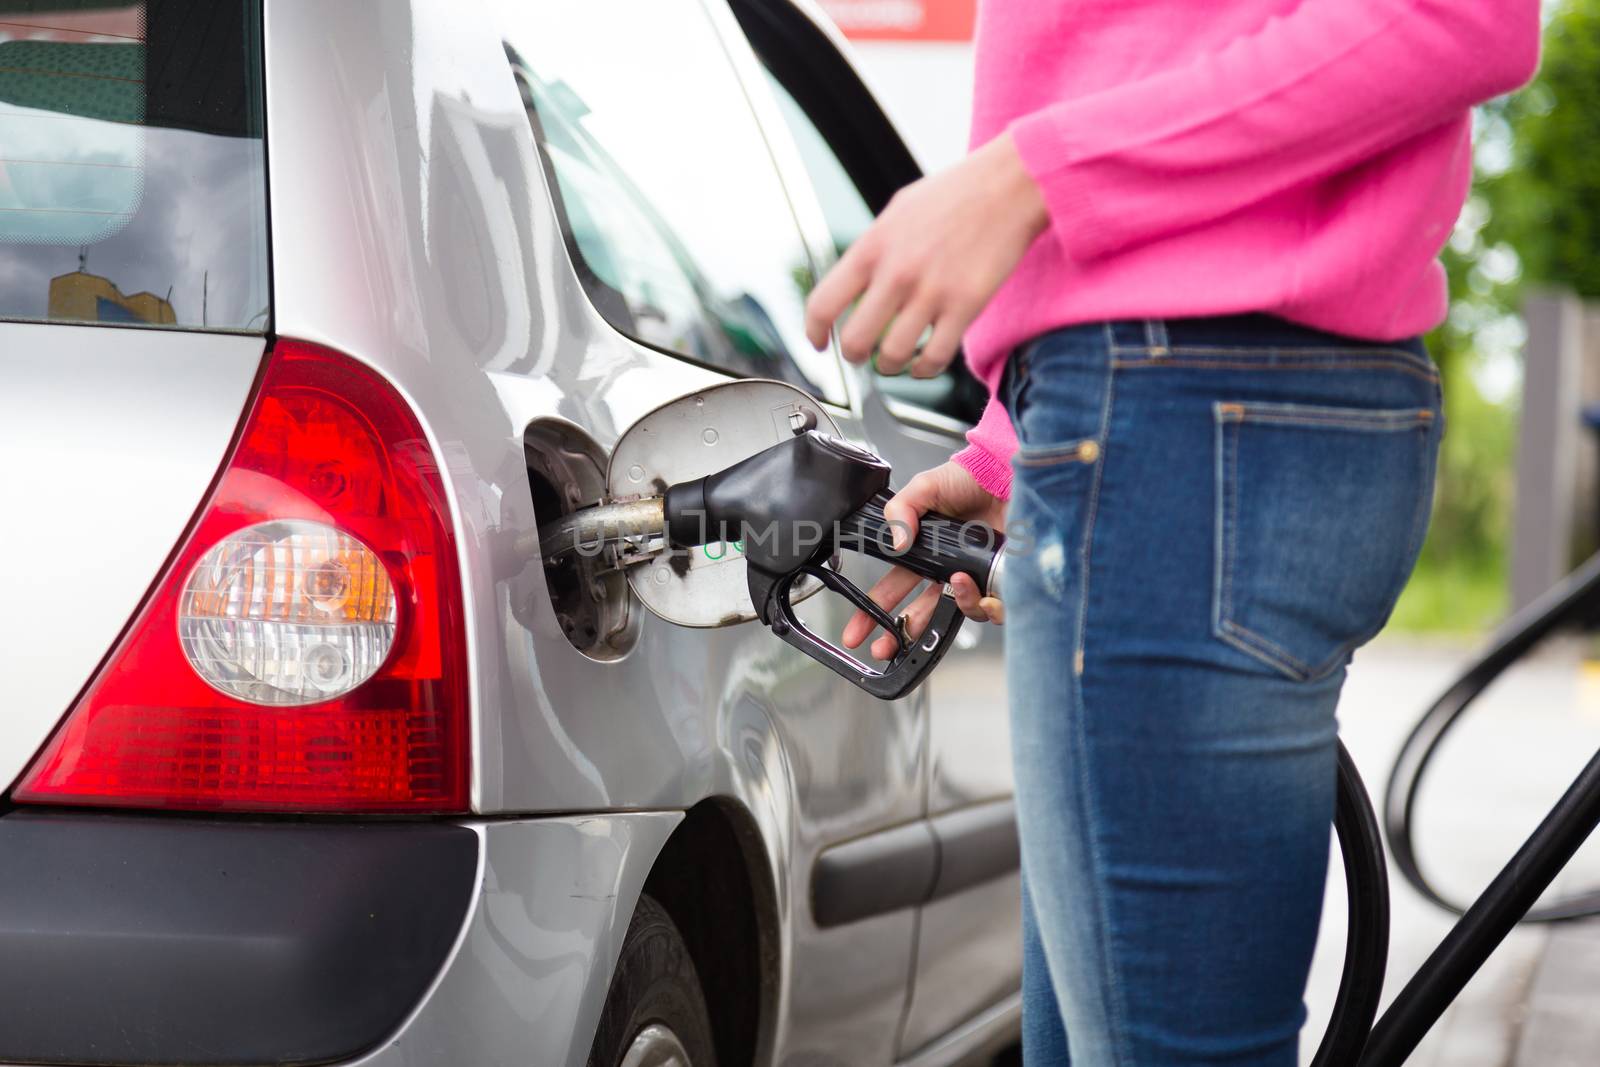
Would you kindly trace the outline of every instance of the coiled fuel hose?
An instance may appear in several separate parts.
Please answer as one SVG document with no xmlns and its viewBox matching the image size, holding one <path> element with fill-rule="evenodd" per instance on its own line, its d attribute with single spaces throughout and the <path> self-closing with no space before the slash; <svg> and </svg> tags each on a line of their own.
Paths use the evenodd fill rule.
<svg viewBox="0 0 1600 1067">
<path fill-rule="evenodd" d="M 1424 776 L 1446 735 L 1454 728 L 1473 701 L 1512 665 L 1554 631 L 1571 623 L 1592 620 L 1600 611 L 1600 552 L 1508 622 L 1499 638 L 1481 655 L 1420 719 L 1401 748 L 1387 786 L 1384 806 L 1386 831 L 1397 870 L 1408 884 L 1426 899 L 1458 916 L 1465 913 L 1467 906 L 1446 897 L 1425 875 L 1418 859 L 1415 838 L 1415 808 Z M 1522 922 L 1554 922 L 1600 915 L 1600 890 L 1590 890 L 1532 909 Z"/>
<path fill-rule="evenodd" d="M 1375 813 L 1352 757 L 1341 741 L 1338 748 L 1335 830 L 1341 854 L 1348 904 L 1348 919 L 1343 969 L 1330 1020 L 1311 1067 L 1345 1067 L 1357 1063 L 1376 1017 L 1386 974 L 1390 927 L 1390 904 L 1385 857 Z"/>
</svg>

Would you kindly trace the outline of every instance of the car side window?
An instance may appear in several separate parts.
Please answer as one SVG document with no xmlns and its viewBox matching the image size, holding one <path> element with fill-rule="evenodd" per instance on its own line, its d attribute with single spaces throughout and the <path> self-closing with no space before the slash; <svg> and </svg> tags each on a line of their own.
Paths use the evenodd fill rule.
<svg viewBox="0 0 1600 1067">
<path fill-rule="evenodd" d="M 868 227 L 874 218 L 870 207 L 839 158 L 808 113 L 770 69 L 763 65 L 769 84 L 800 153 L 827 220 L 836 254 L 842 254 Z M 888 397 L 969 424 L 975 422 L 988 398 L 987 389 L 973 377 L 960 360 L 934 378 L 914 378 L 907 374 L 878 377 L 878 390 Z"/>
<path fill-rule="evenodd" d="M 530 117 L 574 265 L 594 305 L 617 330 L 638 341 L 736 375 L 786 380 L 836 404 L 848 402 L 835 353 L 817 353 L 804 338 L 803 307 L 815 270 L 760 126 L 710 19 L 697 0 L 592 0 L 579 4 L 531 4 L 509 0 L 499 6 L 507 53 Z"/>
</svg>

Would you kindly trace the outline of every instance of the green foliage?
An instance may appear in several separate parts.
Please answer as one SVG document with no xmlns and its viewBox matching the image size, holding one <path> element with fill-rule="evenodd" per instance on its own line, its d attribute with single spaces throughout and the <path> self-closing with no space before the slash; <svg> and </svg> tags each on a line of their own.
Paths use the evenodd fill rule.
<svg viewBox="0 0 1600 1067">
<path fill-rule="evenodd" d="M 1506 242 L 1516 248 L 1528 280 L 1561 285 L 1589 298 L 1600 297 L 1600 151 L 1600 22 L 1600 1 L 1569 0 L 1556 11 L 1546 28 L 1540 74 L 1529 88 L 1506 101 L 1502 115 L 1511 132 L 1511 164 L 1503 173 L 1487 179 L 1482 186 L 1492 212 L 1486 235 L 1491 242 Z"/>
<path fill-rule="evenodd" d="M 1440 453 L 1432 521 L 1418 566 L 1391 620 L 1392 628 L 1406 631 L 1479 632 L 1495 625 L 1507 606 L 1510 517 L 1514 503 L 1513 467 L 1517 421 L 1516 405 L 1507 399 L 1496 403 L 1486 398 L 1478 379 L 1493 356 L 1489 344 L 1521 327 L 1514 313 L 1519 299 L 1516 270 L 1488 276 L 1482 264 L 1506 253 L 1505 245 L 1490 245 L 1486 237 L 1488 211 L 1480 180 L 1443 258 L 1450 281 L 1451 314 L 1428 339 L 1429 348 L 1442 373 L 1446 430 Z"/>
<path fill-rule="evenodd" d="M 1486 401 L 1470 374 L 1470 365 L 1476 357 L 1472 349 L 1450 345 L 1440 339 L 1432 350 L 1445 366 L 1443 375 L 1447 431 L 1442 442 L 1432 524 L 1417 568 L 1390 622 L 1395 630 L 1478 633 L 1495 626 L 1508 606 L 1508 555 L 1511 510 L 1514 500 L 1512 471 L 1517 423 L 1516 411 L 1510 404 Z"/>
<path fill-rule="evenodd" d="M 1514 489 L 1512 471 L 1518 417 L 1512 405 L 1487 401 L 1464 366 L 1444 379 L 1447 431 L 1441 449 L 1433 528 L 1429 546 L 1433 554 L 1458 560 L 1476 570 L 1494 567 L 1504 556 Z M 1470 352 L 1456 358 L 1463 364 L 1472 357 Z"/>
<path fill-rule="evenodd" d="M 1504 568 L 1500 566 L 1476 568 L 1452 560 L 1443 566 L 1425 557 L 1416 570 L 1390 620 L 1392 630 L 1413 633 L 1480 635 L 1495 625 L 1504 615 L 1507 602 Z"/>
</svg>

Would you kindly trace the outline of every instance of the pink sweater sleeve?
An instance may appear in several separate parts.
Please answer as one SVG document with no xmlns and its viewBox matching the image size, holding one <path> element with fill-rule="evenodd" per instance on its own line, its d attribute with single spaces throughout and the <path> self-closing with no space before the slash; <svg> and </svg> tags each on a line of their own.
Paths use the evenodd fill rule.
<svg viewBox="0 0 1600 1067">
<path fill-rule="evenodd" d="M 1540 29 L 1539 0 L 1304 0 L 1289 14 L 1268 20 L 1258 31 L 1184 66 L 1040 109 L 1015 121 L 1010 129 L 1023 161 L 1045 194 L 1054 235 L 1070 258 L 1082 263 L 1123 248 L 1205 224 L 1303 183 L 1334 175 L 1460 116 L 1468 107 L 1526 82 L 1536 67 Z"/>
<path fill-rule="evenodd" d="M 1019 444 L 1007 409 L 992 395 L 978 423 L 967 435 L 968 446 L 955 454 L 953 460 L 967 470 L 983 488 L 998 498 L 1009 499 L 1012 474 L 1010 461 Z"/>
</svg>

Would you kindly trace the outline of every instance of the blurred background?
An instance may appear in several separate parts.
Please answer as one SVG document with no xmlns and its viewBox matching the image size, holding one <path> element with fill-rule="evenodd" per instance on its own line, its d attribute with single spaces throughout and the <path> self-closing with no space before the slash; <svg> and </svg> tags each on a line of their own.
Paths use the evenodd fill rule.
<svg viewBox="0 0 1600 1067">
<path fill-rule="evenodd" d="M 1548 4 L 1541 74 L 1526 90 L 1483 106 L 1476 115 L 1475 185 L 1444 254 L 1453 293 L 1448 321 L 1428 339 L 1443 374 L 1448 423 L 1431 531 L 1417 570 L 1385 634 L 1357 657 L 1341 707 L 1342 734 L 1378 799 L 1400 745 L 1416 720 L 1516 611 L 1537 599 L 1600 546 L 1600 0 L 1563 0 Z M 1420 794 L 1415 825 L 1421 864 L 1448 897 L 1468 901 L 1500 867 L 1600 745 L 1600 644 L 1580 626 L 1557 635 L 1494 684 L 1445 742 Z M 1600 920 L 1519 928 L 1411 1061 L 1431 1067 L 1555 1067 L 1600 1061 Z M 853 43 L 866 76 L 929 170 L 952 162 L 964 152 L 971 99 L 973 0 L 820 0 Z M 1454 920 L 1392 877 L 1395 894 L 1389 996 L 1415 971 Z M 1308 1059 L 1326 1017 L 1337 982 L 1343 944 L 1343 894 L 1336 854 L 1321 945 L 1309 998 Z M 1556 887 L 1566 894 L 1600 886 L 1600 852 L 1590 843 Z"/>
</svg>

